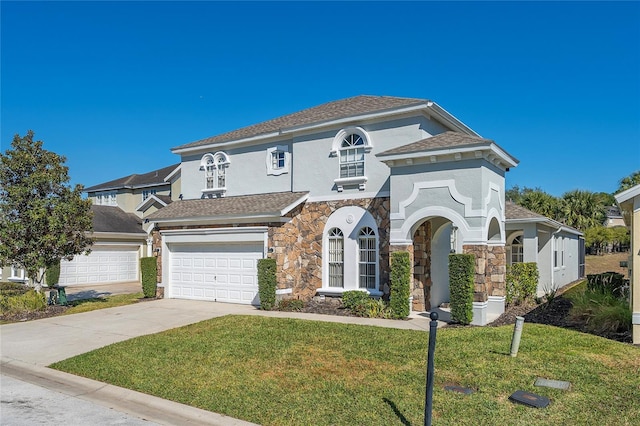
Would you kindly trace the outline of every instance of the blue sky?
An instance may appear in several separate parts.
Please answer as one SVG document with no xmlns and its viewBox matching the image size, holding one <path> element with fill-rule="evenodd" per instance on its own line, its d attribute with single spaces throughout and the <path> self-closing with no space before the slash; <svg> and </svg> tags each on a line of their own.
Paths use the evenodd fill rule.
<svg viewBox="0 0 640 426">
<path fill-rule="evenodd" d="M 432 99 L 486 138 L 493 139 L 521 162 L 507 174 L 507 186 L 538 187 L 557 196 L 574 189 L 614 192 L 620 179 L 640 169 L 640 2 L 351 2 L 231 2 L 1 2 L 1 23 L 1 151 L 8 149 L 14 135 L 33 129 L 46 148 L 66 156 L 72 181 L 89 186 L 133 173 L 147 172 L 180 161 L 169 148 L 334 100 L 362 94 Z"/>
</svg>

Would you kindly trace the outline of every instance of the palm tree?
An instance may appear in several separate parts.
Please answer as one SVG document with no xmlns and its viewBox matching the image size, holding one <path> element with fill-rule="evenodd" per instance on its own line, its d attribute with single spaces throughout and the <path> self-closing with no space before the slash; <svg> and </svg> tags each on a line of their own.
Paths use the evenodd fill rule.
<svg viewBox="0 0 640 426">
<path fill-rule="evenodd" d="M 630 188 L 636 185 L 640 184 L 640 170 L 634 172 L 630 175 L 620 180 L 619 189 L 615 192 L 617 193 L 621 192 Z"/>
<path fill-rule="evenodd" d="M 579 190 L 575 190 L 563 194 L 561 206 L 562 221 L 568 225 L 583 231 L 591 227 L 602 225 L 606 216 L 605 211 L 605 207 L 601 199 L 594 192 Z"/>
<path fill-rule="evenodd" d="M 553 219 L 557 219 L 559 211 L 560 203 L 557 198 L 539 189 L 532 190 L 528 190 L 523 193 L 518 204 L 528 209 L 537 213 Z"/>
</svg>

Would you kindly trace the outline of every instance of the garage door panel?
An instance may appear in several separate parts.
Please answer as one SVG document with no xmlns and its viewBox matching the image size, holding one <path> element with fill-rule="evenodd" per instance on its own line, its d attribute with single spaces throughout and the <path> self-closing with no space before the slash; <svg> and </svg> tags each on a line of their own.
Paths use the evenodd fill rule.
<svg viewBox="0 0 640 426">
<path fill-rule="evenodd" d="M 90 255 L 80 255 L 76 256 L 70 261 L 63 260 L 61 263 L 61 272 L 59 282 L 62 285 L 75 285 L 133 281 L 138 281 L 138 250 L 122 246 L 118 247 L 94 246 Z"/>
<path fill-rule="evenodd" d="M 262 258 L 262 244 L 211 244 L 209 245 L 169 245 L 171 260 L 171 270 L 170 297 L 185 298 L 247 304 L 258 304 L 257 271 L 257 260 Z"/>
</svg>

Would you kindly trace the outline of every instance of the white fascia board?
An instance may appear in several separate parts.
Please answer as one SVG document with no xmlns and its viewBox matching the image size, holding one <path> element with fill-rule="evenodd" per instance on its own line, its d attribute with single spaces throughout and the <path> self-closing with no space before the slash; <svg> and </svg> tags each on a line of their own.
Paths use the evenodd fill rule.
<svg viewBox="0 0 640 426">
<path fill-rule="evenodd" d="M 163 207 L 167 205 L 167 203 L 166 203 L 155 196 L 155 194 L 151 194 L 147 199 L 142 201 L 135 209 L 137 211 L 143 211 L 141 210 L 148 208 L 147 204 L 151 203 L 156 202 L 160 203 Z"/>
<path fill-rule="evenodd" d="M 98 244 L 102 244 L 105 242 L 101 240 L 106 238 L 111 239 L 130 239 L 134 240 L 136 239 L 141 240 L 145 240 L 147 236 L 141 228 L 141 233 L 130 233 L 108 232 L 93 232 L 88 234 L 92 237 L 96 239 Z M 119 241 L 114 243 L 120 243 Z"/>
<path fill-rule="evenodd" d="M 216 150 L 222 150 L 231 146 L 250 144 L 254 142 L 262 142 L 267 139 L 280 137 L 283 132 L 271 132 L 247 138 L 232 140 L 224 142 L 215 142 L 213 143 L 184 148 L 175 148 L 171 149 L 172 153 L 181 155 L 182 154 L 196 153 L 200 151 L 208 151 L 215 147 Z"/>
<path fill-rule="evenodd" d="M 154 219 L 153 222 L 160 226 L 178 226 L 216 224 L 226 224 L 233 223 L 238 224 L 243 223 L 266 222 L 288 222 L 289 218 L 283 218 L 277 213 L 271 213 L 259 214 L 248 216 L 233 215 L 229 216 L 194 217 L 189 218 L 169 219 Z"/>
<path fill-rule="evenodd" d="M 489 144 L 478 144 L 434 150 L 386 155 L 377 155 L 383 162 L 394 161 L 425 159 L 432 157 L 438 157 L 449 156 L 457 154 L 471 153 L 480 151 L 483 152 L 488 152 L 496 156 L 500 161 L 504 168 L 511 168 L 518 165 L 518 160 L 508 154 L 493 142 Z M 397 164 L 400 165 L 411 165 L 409 164 Z"/>
<path fill-rule="evenodd" d="M 284 216 L 296 207 L 307 200 L 309 197 L 309 193 L 307 193 L 289 205 L 284 208 L 280 211 L 280 216 Z"/>
<path fill-rule="evenodd" d="M 175 175 L 176 175 L 181 172 L 182 163 L 180 163 L 172 172 L 167 175 L 164 179 L 165 182 L 171 182 L 171 181 Z"/>
<path fill-rule="evenodd" d="M 183 244 L 206 243 L 219 243 L 264 242 L 269 228 L 263 225 L 262 227 L 238 227 L 216 228 L 206 228 L 179 230 L 165 230 L 160 232 L 163 238 L 163 244 Z"/>
<path fill-rule="evenodd" d="M 621 204 L 631 200 L 636 197 L 640 196 L 640 185 L 636 185 L 636 186 L 630 188 L 615 195 L 614 196 L 618 204 Z"/>
<path fill-rule="evenodd" d="M 432 101 L 427 102 L 427 106 L 430 112 L 435 113 L 435 115 L 448 125 L 466 134 L 478 137 L 483 137 L 447 111 L 436 103 Z"/>
</svg>

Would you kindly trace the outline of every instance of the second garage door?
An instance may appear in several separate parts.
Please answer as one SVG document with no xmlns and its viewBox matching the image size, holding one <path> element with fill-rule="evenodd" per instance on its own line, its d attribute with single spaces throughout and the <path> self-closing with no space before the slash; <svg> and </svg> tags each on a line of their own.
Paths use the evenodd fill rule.
<svg viewBox="0 0 640 426">
<path fill-rule="evenodd" d="M 259 244 L 220 244 L 186 245 L 177 244 L 168 246 L 170 253 L 170 297 L 258 305 L 257 260 L 263 257 L 263 246 Z"/>
<path fill-rule="evenodd" d="M 77 255 L 70 261 L 62 260 L 60 273 L 59 284 L 64 285 L 79 285 L 137 281 L 138 279 L 138 252 L 137 248 L 126 246 L 94 246 L 89 255 Z"/>
</svg>

